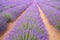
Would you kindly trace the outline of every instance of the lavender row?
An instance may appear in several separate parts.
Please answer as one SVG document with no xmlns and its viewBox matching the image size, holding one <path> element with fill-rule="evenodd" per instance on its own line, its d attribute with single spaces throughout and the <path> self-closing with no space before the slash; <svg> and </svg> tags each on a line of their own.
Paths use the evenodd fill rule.
<svg viewBox="0 0 60 40">
<path fill-rule="evenodd" d="M 60 11 L 59 11 L 56 9 L 44 4 L 39 4 L 39 5 L 47 17 L 50 23 L 55 26 L 59 31 L 60 29 L 60 27 L 57 25 L 59 25 L 60 17 Z"/>
<path fill-rule="evenodd" d="M 11 31 L 9 33 L 8 35 L 7 33 L 8 37 L 6 37 L 6 40 L 48 40 L 48 34 L 47 30 L 46 30 L 41 18 L 39 14 L 39 12 L 35 4 L 33 4 L 30 6 L 29 7 L 26 11 L 25 14 L 24 14 L 19 18 L 14 26 L 13 30 L 12 28 Z"/>
<path fill-rule="evenodd" d="M 1 13 L 0 15 L 2 15 L 6 16 L 7 20 L 11 19 L 12 20 L 16 20 L 16 18 L 22 14 L 22 12 L 32 3 L 28 3 L 30 4 L 20 5 L 15 7 L 7 10 Z"/>
<path fill-rule="evenodd" d="M 18 0 L 17 1 L 12 1 L 12 0 L 6 2 L 5 1 L 2 1 L 2 3 L 0 3 L 0 13 L 10 8 L 13 8 L 20 5 L 28 4 L 31 3 L 31 1 L 18 1 Z M 11 2 L 10 2 L 11 1 Z"/>
<path fill-rule="evenodd" d="M 0 16 L 0 37 L 4 34 L 7 29 L 8 25 L 5 17 L 4 16 Z"/>
<path fill-rule="evenodd" d="M 12 4 L 20 3 L 21 4 L 31 2 L 30 0 L 12 0 L 14 1 L 10 0 L 0 0 L 0 4 L 10 4 L 14 3 Z"/>
<path fill-rule="evenodd" d="M 60 11 L 60 2 L 54 2 L 50 1 L 52 2 L 45 0 L 47 1 L 39 0 L 37 2 L 37 3 L 41 4 L 39 3 L 44 4 L 53 8 L 58 9 L 56 10 Z"/>
<path fill-rule="evenodd" d="M 3 3 L 0 3 L 0 4 L 5 5 L 17 4 L 23 5 L 24 4 L 32 2 L 33 1 L 27 0 L 23 1 L 25 0 L 18 0 L 20 1 L 16 0 L 15 1 L 9 0 L 11 1 L 8 0 L 7 2 L 3 1 L 0 1 Z"/>
<path fill-rule="evenodd" d="M 13 8 L 17 6 L 19 6 L 19 4 L 15 4 L 7 5 L 1 5 L 0 3 L 0 14 L 4 11 L 9 10 L 7 9 Z"/>
<path fill-rule="evenodd" d="M 29 3 L 30 4 L 21 5 L 17 6 L 14 8 L 9 9 L 5 11 L 0 14 L 0 36 L 2 36 L 4 34 L 8 27 L 8 23 L 13 21 L 16 20 L 17 17 L 21 15 L 24 10 L 31 4 Z"/>
</svg>

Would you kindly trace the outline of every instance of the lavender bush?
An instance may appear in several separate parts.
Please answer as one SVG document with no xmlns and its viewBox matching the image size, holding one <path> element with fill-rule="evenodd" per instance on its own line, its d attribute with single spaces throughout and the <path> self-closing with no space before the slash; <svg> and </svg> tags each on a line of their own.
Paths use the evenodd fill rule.
<svg viewBox="0 0 60 40">
<path fill-rule="evenodd" d="M 13 21 L 16 20 L 17 17 L 20 16 L 20 14 L 22 14 L 23 11 L 32 3 L 28 1 L 30 3 L 27 3 L 25 0 L 24 2 L 23 1 L 17 2 L 15 1 L 15 2 L 14 1 L 12 2 L 12 0 L 9 1 L 4 1 L 2 0 L 0 1 L 0 36 L 1 34 L 3 35 L 5 31 L 7 30 L 8 27 L 8 23 L 9 23 Z M 24 4 L 24 5 L 21 5 Z M 7 3 L 9 3 L 7 4 Z M 20 2 L 21 2 L 21 3 Z M 22 3 L 23 2 L 23 3 Z M 26 3 L 25 2 L 26 2 Z M 20 4 L 19 4 L 20 3 Z"/>
<path fill-rule="evenodd" d="M 15 24 L 13 29 L 10 31 L 8 35 L 5 39 L 6 40 L 48 40 L 48 34 L 47 30 L 46 30 L 43 22 L 41 18 L 38 10 L 35 4 L 33 4 L 30 6 L 29 7 L 26 11 L 25 14 L 21 15 L 22 16 L 18 19 L 17 20 L 16 24 Z M 31 8 L 32 8 L 32 9 L 31 10 Z M 36 10 L 35 11 L 35 9 L 36 9 Z"/>
<path fill-rule="evenodd" d="M 7 25 L 8 27 L 7 22 L 7 21 L 5 17 L 4 16 L 0 16 L 0 36 L 2 36 L 7 29 Z"/>
<path fill-rule="evenodd" d="M 56 3 L 52 2 L 52 3 L 49 4 L 49 2 L 47 6 L 47 4 L 38 3 L 41 8 L 45 14 L 49 21 L 54 27 L 55 25 L 55 27 L 59 32 L 60 28 L 59 24 L 60 18 L 59 20 L 60 16 L 60 6 L 59 5 L 60 3 Z"/>
<path fill-rule="evenodd" d="M 4 33 L 4 32 L 7 28 L 7 24 L 13 21 L 17 19 L 17 20 L 17 21 L 14 26 L 12 30 L 11 28 L 11 30 L 8 34 L 7 33 L 8 37 L 7 36 L 5 40 L 48 40 L 48 33 L 46 29 L 45 30 L 45 26 L 40 16 L 40 13 L 38 9 L 37 10 L 37 5 L 39 5 L 39 6 L 45 14 L 48 19 L 48 21 L 60 31 L 60 18 L 59 20 L 60 16 L 60 1 L 58 0 L 12 0 L 14 1 L 10 0 L 6 0 L 8 1 L 2 0 L 0 0 L 0 32 L 1 30 L 0 34 Z M 22 16 L 18 19 L 17 18 L 20 16 Z M 22 13 L 25 12 L 25 14 Z M 3 18 L 4 18 L 4 19 L 3 20 Z M 3 28 L 2 29 L 2 27 L 3 27 Z"/>
<path fill-rule="evenodd" d="M 1 15 L 5 15 L 3 16 L 8 17 L 7 20 L 9 19 L 13 20 L 17 20 L 15 19 L 22 14 L 22 12 L 32 3 L 28 3 L 30 4 L 27 4 L 15 7 L 15 8 L 8 9 L 8 10 L 1 13 Z"/>
<path fill-rule="evenodd" d="M 17 6 L 21 6 L 22 5 L 27 4 L 31 3 L 32 2 L 28 0 L 28 1 L 19 0 L 15 1 L 17 0 L 12 1 L 12 0 L 3 1 L 1 0 L 0 3 L 0 13 L 9 9 L 14 8 Z M 28 3 L 28 2 L 29 2 L 29 3 Z"/>
</svg>

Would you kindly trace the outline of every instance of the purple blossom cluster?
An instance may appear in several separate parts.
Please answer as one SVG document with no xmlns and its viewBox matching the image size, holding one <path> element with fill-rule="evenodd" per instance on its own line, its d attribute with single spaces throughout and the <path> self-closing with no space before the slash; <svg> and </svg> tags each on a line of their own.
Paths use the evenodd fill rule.
<svg viewBox="0 0 60 40">
<path fill-rule="evenodd" d="M 2 36 L 7 29 L 7 25 L 8 27 L 6 19 L 4 16 L 0 16 L 0 36 Z"/>
<path fill-rule="evenodd" d="M 3 1 L 3 0 L 0 1 L 1 3 L 0 3 L 0 35 L 3 34 L 7 30 L 8 27 L 8 23 L 9 23 L 17 19 L 18 16 L 20 16 L 24 10 L 32 3 L 28 1 L 30 3 L 27 3 L 27 1 L 24 1 L 24 2 L 23 1 L 17 2 L 17 1 L 14 2 L 14 1 L 12 2 L 12 0 L 9 1 Z M 21 4 L 20 3 L 21 2 Z M 23 3 L 22 3 L 23 2 Z M 26 3 L 25 3 L 26 2 Z M 24 4 L 24 5 L 23 5 Z"/>
<path fill-rule="evenodd" d="M 44 23 L 43 23 L 42 18 L 40 17 L 40 13 L 37 7 L 38 4 L 39 6 L 45 14 L 48 19 L 48 20 L 52 25 L 55 26 L 57 29 L 60 30 L 60 1 L 59 0 L 14 0 L 12 1 L 12 0 L 7 0 L 7 1 L 6 0 L 0 0 L 0 34 L 4 34 L 5 31 L 7 30 L 8 27 L 8 23 L 9 23 L 16 20 L 17 19 L 16 23 L 15 23 L 15 25 L 13 25 L 14 26 L 13 29 L 11 29 L 11 31 L 7 35 L 8 35 L 8 37 L 5 37 L 5 40 L 48 40 L 48 33 L 47 30 L 45 29 L 45 26 Z M 25 12 L 25 14 L 23 14 Z M 19 17 L 20 15 L 21 17 Z M 18 17 L 19 17 L 19 18 Z M 18 18 L 18 19 L 17 18 Z"/>
<path fill-rule="evenodd" d="M 53 0 L 55 1 L 51 0 L 53 1 L 42 2 L 44 1 L 40 2 L 39 1 L 37 2 L 45 14 L 49 21 L 54 27 L 55 25 L 55 27 L 59 32 L 60 30 L 60 1 L 58 0 Z"/>
<path fill-rule="evenodd" d="M 38 10 L 38 9 L 35 4 L 33 4 L 29 6 L 26 10 L 25 14 L 22 14 L 20 18 L 19 18 L 15 24 L 13 29 L 9 32 L 8 37 L 6 37 L 6 40 L 48 40 L 48 33 L 46 29 L 45 30 L 45 26 L 40 16 L 40 14 Z M 35 11 L 35 9 L 36 9 L 36 10 Z"/>
</svg>

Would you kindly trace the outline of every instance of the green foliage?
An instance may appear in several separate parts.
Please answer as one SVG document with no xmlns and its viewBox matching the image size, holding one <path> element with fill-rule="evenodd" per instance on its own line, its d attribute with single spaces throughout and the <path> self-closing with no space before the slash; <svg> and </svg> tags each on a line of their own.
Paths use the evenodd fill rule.
<svg viewBox="0 0 60 40">
<path fill-rule="evenodd" d="M 5 18 L 6 16 L 7 23 L 14 21 L 13 20 L 13 16 L 9 14 L 4 14 Z"/>
<path fill-rule="evenodd" d="M 44 32 L 45 31 L 37 26 L 35 28 L 37 32 L 39 32 L 43 34 Z"/>
<path fill-rule="evenodd" d="M 60 32 L 60 21 L 58 21 L 58 25 L 57 23 L 56 27 Z"/>
<path fill-rule="evenodd" d="M 57 9 L 58 10 L 60 10 L 60 7 L 56 6 L 51 6 Z"/>
<path fill-rule="evenodd" d="M 31 39 L 32 40 L 37 40 L 37 37 L 36 39 L 33 35 Z"/>
<path fill-rule="evenodd" d="M 23 23 L 23 27 L 27 30 L 28 28 L 28 23 L 26 24 L 27 23 Z"/>
</svg>

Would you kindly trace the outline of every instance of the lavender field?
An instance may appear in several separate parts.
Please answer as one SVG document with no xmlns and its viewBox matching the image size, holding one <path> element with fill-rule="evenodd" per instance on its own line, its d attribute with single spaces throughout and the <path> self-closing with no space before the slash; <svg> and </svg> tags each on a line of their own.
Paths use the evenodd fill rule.
<svg viewBox="0 0 60 40">
<path fill-rule="evenodd" d="M 0 0 L 0 40 L 60 40 L 60 37 L 59 39 L 60 35 L 60 0 Z M 49 22 L 48 24 L 47 22 L 48 21 Z M 11 22 L 12 25 L 10 25 Z M 46 27 L 46 22 L 47 24 L 47 25 Z M 45 19 L 43 18 L 46 17 Z M 48 20 L 46 21 L 44 20 Z M 43 16 L 44 15 L 46 16 Z M 49 25 L 51 26 L 48 26 Z"/>
<path fill-rule="evenodd" d="M 60 18 L 59 20 L 60 16 L 60 3 L 58 1 L 58 3 L 54 1 L 55 2 L 52 2 L 44 4 L 38 2 L 39 5 L 44 12 L 50 23 L 56 27 L 58 31 L 59 30 L 60 32 L 60 24 L 59 26 L 60 22 Z M 48 5 L 48 6 L 47 7 L 47 5 Z"/>
</svg>

